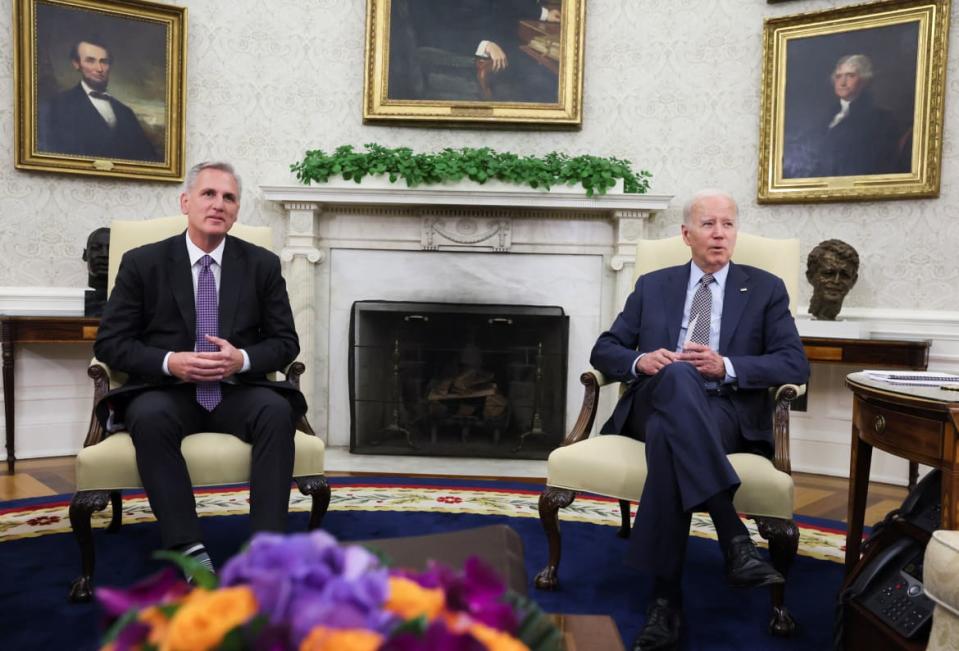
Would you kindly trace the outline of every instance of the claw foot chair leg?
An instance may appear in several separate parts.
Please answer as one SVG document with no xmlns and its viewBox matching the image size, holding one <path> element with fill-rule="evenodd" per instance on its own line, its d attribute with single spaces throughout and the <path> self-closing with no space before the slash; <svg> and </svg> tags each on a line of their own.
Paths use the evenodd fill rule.
<svg viewBox="0 0 959 651">
<path fill-rule="evenodd" d="M 559 509 L 567 507 L 573 502 L 575 495 L 574 491 L 547 486 L 540 496 L 538 506 L 541 524 L 547 537 L 549 553 L 548 564 L 535 576 L 535 587 L 542 590 L 554 590 L 558 588 L 558 579 L 557 575 L 561 552 L 561 541 L 558 514 Z"/>
<path fill-rule="evenodd" d="M 69 508 L 69 516 L 72 528 L 81 553 L 81 576 L 74 580 L 71 586 L 69 596 L 70 602 L 87 602 L 92 600 L 93 594 L 93 583 L 92 578 L 95 562 L 95 553 L 91 522 L 92 512 L 104 510 L 110 499 L 110 491 L 81 491 L 74 495 Z"/>
<path fill-rule="evenodd" d="M 312 531 L 320 526 L 328 508 L 331 497 L 331 490 L 327 480 L 324 476 L 295 477 L 296 483 L 301 494 L 311 496 L 312 500 L 312 504 L 309 522 L 308 529 Z"/>
<path fill-rule="evenodd" d="M 760 535 L 767 540 L 773 566 L 788 580 L 788 571 L 797 554 L 799 541 L 799 531 L 794 521 L 774 518 L 755 518 Z M 772 635 L 780 637 L 791 637 L 797 632 L 797 624 L 785 606 L 784 602 L 785 584 L 771 587 L 772 615 L 769 624 L 769 631 Z"/>
</svg>

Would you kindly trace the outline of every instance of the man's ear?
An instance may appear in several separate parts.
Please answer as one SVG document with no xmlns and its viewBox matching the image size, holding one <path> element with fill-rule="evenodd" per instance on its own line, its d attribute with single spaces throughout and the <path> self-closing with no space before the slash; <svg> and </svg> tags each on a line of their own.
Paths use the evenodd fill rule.
<svg viewBox="0 0 959 651">
<path fill-rule="evenodd" d="M 182 214 L 187 214 L 188 210 L 188 196 L 186 192 L 180 194 L 179 202 Z"/>
</svg>

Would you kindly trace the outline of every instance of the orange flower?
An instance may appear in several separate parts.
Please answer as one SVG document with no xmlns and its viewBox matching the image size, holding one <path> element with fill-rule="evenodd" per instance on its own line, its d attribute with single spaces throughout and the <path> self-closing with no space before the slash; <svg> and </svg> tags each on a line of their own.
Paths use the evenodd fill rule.
<svg viewBox="0 0 959 651">
<path fill-rule="evenodd" d="M 159 646 L 166 636 L 169 629 L 170 620 L 166 616 L 159 608 L 154 606 L 144 609 L 139 613 L 137 618 L 142 622 L 150 627 L 150 630 L 147 641 L 152 644 Z"/>
<path fill-rule="evenodd" d="M 385 609 L 398 615 L 404 619 L 413 619 L 424 615 L 430 622 L 441 612 L 445 603 L 445 596 L 442 590 L 438 588 L 425 588 L 414 581 L 403 577 L 389 577 L 389 595 Z"/>
<path fill-rule="evenodd" d="M 335 629 L 322 626 L 315 626 L 300 645 L 299 651 L 376 651 L 383 642 L 383 637 L 377 633 L 370 631 L 358 629 Z"/>
<path fill-rule="evenodd" d="M 469 631 L 472 636 L 484 644 L 489 651 L 529 651 L 529 648 L 519 640 L 509 634 L 480 623 L 474 623 L 469 627 Z"/>
<path fill-rule="evenodd" d="M 195 589 L 189 594 L 181 607 L 177 610 L 169 624 L 167 638 L 161 647 L 161 651 L 205 651 L 213 648 L 220 643 L 227 632 L 250 619 L 257 611 L 257 603 L 251 590 L 246 585 L 210 591 Z"/>
</svg>

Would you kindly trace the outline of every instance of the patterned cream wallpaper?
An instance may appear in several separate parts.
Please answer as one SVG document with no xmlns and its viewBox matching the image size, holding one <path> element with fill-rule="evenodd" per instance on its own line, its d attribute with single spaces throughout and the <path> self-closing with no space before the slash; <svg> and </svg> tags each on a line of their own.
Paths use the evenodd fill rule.
<svg viewBox="0 0 959 651">
<path fill-rule="evenodd" d="M 577 132 L 490 131 L 363 126 L 361 116 L 365 4 L 364 0 L 197 0 L 177 3 L 189 6 L 187 122 L 187 162 L 216 158 L 234 161 L 245 180 L 242 221 L 283 226 L 278 209 L 260 198 L 257 185 L 293 182 L 287 167 L 307 149 L 374 142 L 425 150 L 466 145 L 539 153 L 552 150 L 622 156 L 654 172 L 653 192 L 675 194 L 677 207 L 660 217 L 652 229 L 661 236 L 676 232 L 682 199 L 703 186 L 724 186 L 740 199 L 745 229 L 771 236 L 800 236 L 804 254 L 827 237 L 844 239 L 858 249 L 862 258 L 860 281 L 844 304 L 852 307 L 956 310 L 959 281 L 957 200 L 959 83 L 955 25 L 950 45 L 941 197 L 934 200 L 817 205 L 761 206 L 754 203 L 763 18 L 851 4 L 824 0 L 801 0 L 772 6 L 761 0 L 592 0 L 588 3 L 584 127 Z M 177 212 L 177 188 L 170 184 L 114 181 L 16 171 L 13 166 L 13 61 L 10 47 L 0 49 L 0 286 L 83 286 L 87 275 L 80 257 L 86 233 L 115 219 L 160 216 Z M 0 9 L 0 35 L 12 43 L 11 0 Z M 804 285 L 799 304 L 809 301 L 809 287 Z"/>
</svg>

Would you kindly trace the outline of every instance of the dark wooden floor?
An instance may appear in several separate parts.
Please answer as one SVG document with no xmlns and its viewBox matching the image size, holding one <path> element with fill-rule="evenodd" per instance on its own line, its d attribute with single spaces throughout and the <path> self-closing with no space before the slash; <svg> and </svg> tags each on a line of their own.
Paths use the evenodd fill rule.
<svg viewBox="0 0 959 651">
<path fill-rule="evenodd" d="M 47 459 L 18 460 L 16 473 L 10 476 L 3 462 L 0 473 L 0 501 L 14 499 L 72 493 L 75 485 L 74 464 L 73 456 Z M 801 515 L 844 521 L 846 517 L 848 493 L 848 479 L 800 473 L 794 473 L 796 512 Z M 905 487 L 874 483 L 870 483 L 865 524 L 872 524 L 882 519 L 885 514 L 900 504 L 906 493 Z M 529 478 L 523 479 L 509 478 L 510 481 L 526 481 L 532 484 L 542 485 L 544 478 Z M 355 476 L 361 473 L 330 473 L 331 476 Z"/>
</svg>

